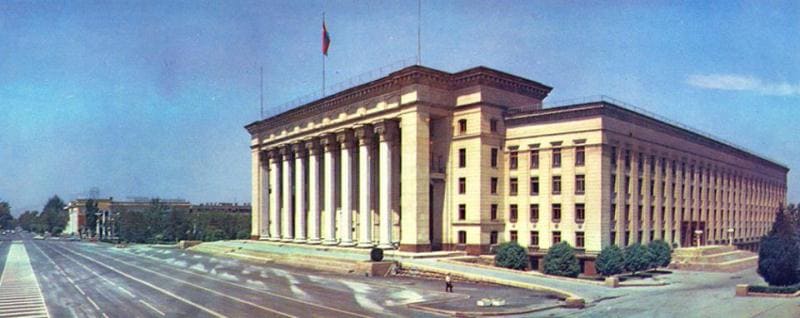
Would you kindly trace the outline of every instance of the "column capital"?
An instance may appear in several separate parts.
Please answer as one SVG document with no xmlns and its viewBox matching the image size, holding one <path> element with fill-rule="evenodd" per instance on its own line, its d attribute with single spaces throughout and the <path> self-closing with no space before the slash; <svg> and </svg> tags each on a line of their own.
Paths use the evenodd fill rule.
<svg viewBox="0 0 800 318">
<path fill-rule="evenodd" d="M 339 144 L 338 143 L 334 134 L 327 134 L 321 137 L 320 138 L 320 143 L 324 149 L 325 152 L 328 152 L 333 151 L 337 149 Z"/>
<path fill-rule="evenodd" d="M 394 141 L 398 134 L 398 121 L 395 119 L 384 119 L 373 124 L 374 128 L 374 132 L 379 136 L 380 141 Z"/>
<path fill-rule="evenodd" d="M 282 158 L 286 160 L 290 159 L 291 155 L 293 154 L 292 145 L 288 144 L 290 145 L 286 145 L 280 146 L 279 151 L 280 155 L 284 157 Z"/>
<path fill-rule="evenodd" d="M 275 147 L 277 148 L 272 148 L 268 150 L 270 158 L 277 160 L 275 161 L 280 161 L 282 158 L 282 156 L 280 148 Z"/>
<path fill-rule="evenodd" d="M 354 133 L 352 129 L 346 129 L 342 131 L 341 131 L 336 134 L 336 138 L 337 140 L 340 144 L 342 149 L 350 149 L 354 147 L 355 145 L 354 141 L 355 141 Z"/>
<path fill-rule="evenodd" d="M 374 126 L 367 124 L 355 127 L 355 137 L 357 138 L 359 145 L 369 145 L 372 143 L 374 134 Z"/>
<path fill-rule="evenodd" d="M 295 158 L 304 158 L 307 154 L 305 146 L 305 142 L 301 141 L 300 141 L 291 145 L 293 151 L 295 155 Z"/>
<path fill-rule="evenodd" d="M 308 152 L 309 155 L 318 155 L 320 152 L 320 144 L 318 139 L 317 138 L 314 138 L 307 140 L 303 143 L 305 143 L 305 147 Z"/>
</svg>

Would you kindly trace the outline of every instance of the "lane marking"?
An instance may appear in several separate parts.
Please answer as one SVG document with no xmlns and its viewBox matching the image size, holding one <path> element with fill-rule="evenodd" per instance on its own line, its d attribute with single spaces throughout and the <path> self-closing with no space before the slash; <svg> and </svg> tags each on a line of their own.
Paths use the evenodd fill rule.
<svg viewBox="0 0 800 318">
<path fill-rule="evenodd" d="M 79 253 L 69 251 L 72 253 L 97 264 L 117 273 L 127 278 L 140 283 L 151 288 L 156 290 L 164 294 L 172 297 L 206 312 L 213 316 L 218 317 L 227 317 L 219 313 L 194 302 L 183 297 L 177 295 L 171 292 L 148 282 L 132 276 L 122 271 L 107 265 L 99 262 L 89 257 L 84 256 Z M 55 251 L 56 249 L 51 247 L 51 249 Z"/>
<path fill-rule="evenodd" d="M 0 274 L 0 298 L 3 302 L 0 308 L 0 317 L 5 317 L 27 315 L 43 317 L 50 317 L 38 279 L 31 263 L 30 258 L 23 242 L 18 240 L 12 242 L 8 252 L 2 274 Z"/>
<path fill-rule="evenodd" d="M 143 300 L 139 300 L 140 302 L 146 306 L 159 314 L 163 316 L 166 316 L 164 315 L 166 314 L 159 310 L 155 307 Z"/>
<path fill-rule="evenodd" d="M 100 311 L 100 307 L 92 300 L 93 299 L 87 296 L 86 299 L 94 306 L 96 310 Z"/>
<path fill-rule="evenodd" d="M 365 315 L 319 304 L 274 293 L 261 289 L 254 288 L 249 286 L 237 284 L 211 276 L 202 275 L 193 271 L 180 268 L 169 268 L 173 270 L 197 276 L 222 283 L 237 287 L 247 289 L 256 292 L 294 302 L 302 303 L 302 304 L 310 306 L 333 311 L 357 317 L 366 318 L 371 318 L 372 316 Z M 136 254 L 136 256 L 152 259 L 160 263 L 164 263 L 164 261 L 160 259 L 147 255 Z M 110 256 L 104 255 L 104 257 L 108 257 L 116 261 L 124 263 L 130 266 L 139 267 L 129 263 L 126 263 Z M 88 252 L 94 255 L 101 255 L 95 252 Z M 120 252 L 114 253 L 119 255 Z M 127 257 L 133 257 L 132 255 Z"/>
</svg>

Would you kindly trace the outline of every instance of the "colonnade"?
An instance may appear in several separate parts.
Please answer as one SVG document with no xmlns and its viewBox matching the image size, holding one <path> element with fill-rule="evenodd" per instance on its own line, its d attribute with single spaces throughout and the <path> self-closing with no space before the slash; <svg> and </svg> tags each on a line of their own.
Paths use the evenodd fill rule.
<svg viewBox="0 0 800 318">
<path fill-rule="evenodd" d="M 392 166 L 399 164 L 393 161 L 399 129 L 397 120 L 388 119 L 370 124 L 364 124 L 298 141 L 263 149 L 260 156 L 261 196 L 260 238 L 264 240 L 329 245 L 368 247 L 393 248 L 392 225 L 393 187 L 394 177 Z M 378 237 L 375 243 L 373 211 L 377 204 L 378 215 Z M 352 221 L 357 216 L 357 225 Z M 377 194 L 374 188 L 377 180 Z"/>
</svg>

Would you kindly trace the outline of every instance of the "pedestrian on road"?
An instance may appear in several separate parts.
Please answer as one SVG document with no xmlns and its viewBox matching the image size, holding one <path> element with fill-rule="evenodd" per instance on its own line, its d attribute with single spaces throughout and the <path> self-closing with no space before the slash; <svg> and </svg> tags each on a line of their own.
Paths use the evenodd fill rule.
<svg viewBox="0 0 800 318">
<path fill-rule="evenodd" d="M 448 292 L 453 292 L 453 289 L 452 280 L 448 272 L 445 277 L 445 291 Z"/>
</svg>

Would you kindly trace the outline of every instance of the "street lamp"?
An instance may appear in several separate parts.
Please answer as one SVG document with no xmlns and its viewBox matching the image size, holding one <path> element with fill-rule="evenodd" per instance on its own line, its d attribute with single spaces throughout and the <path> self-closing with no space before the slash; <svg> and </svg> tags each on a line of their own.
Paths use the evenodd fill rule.
<svg viewBox="0 0 800 318">
<path fill-rule="evenodd" d="M 733 228 L 729 228 L 727 231 L 729 236 L 729 245 L 732 245 L 734 229 Z"/>
<path fill-rule="evenodd" d="M 697 247 L 700 247 L 701 237 L 701 236 L 703 233 L 703 231 L 701 230 L 695 230 L 694 233 L 696 236 L 697 243 Z"/>
</svg>

